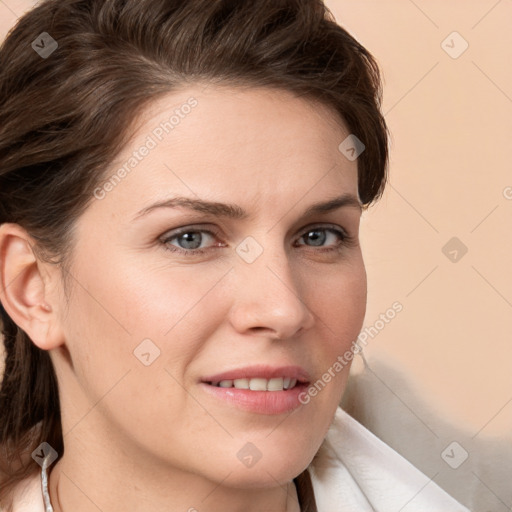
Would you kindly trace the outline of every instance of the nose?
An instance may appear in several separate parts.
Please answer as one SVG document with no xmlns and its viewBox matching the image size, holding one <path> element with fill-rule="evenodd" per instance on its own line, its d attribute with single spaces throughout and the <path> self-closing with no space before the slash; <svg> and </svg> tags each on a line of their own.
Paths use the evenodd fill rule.
<svg viewBox="0 0 512 512">
<path fill-rule="evenodd" d="M 314 315 L 308 305 L 304 295 L 305 286 L 301 286 L 301 277 L 305 274 L 295 271 L 283 249 L 272 253 L 267 249 L 251 264 L 240 260 L 232 273 L 233 285 L 233 305 L 230 312 L 230 321 L 234 328 L 242 334 L 257 334 L 267 336 L 272 338 L 287 339 L 295 337 L 310 329 L 314 324 L 315 320 Z"/>
</svg>

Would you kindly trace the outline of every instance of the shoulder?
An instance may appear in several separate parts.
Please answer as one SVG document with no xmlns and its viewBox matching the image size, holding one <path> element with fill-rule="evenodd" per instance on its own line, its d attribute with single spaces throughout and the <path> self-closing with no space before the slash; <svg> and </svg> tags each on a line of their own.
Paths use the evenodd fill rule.
<svg viewBox="0 0 512 512">
<path fill-rule="evenodd" d="M 363 511 L 387 512 L 394 510 L 405 512 L 470 512 L 436 484 L 433 480 L 423 473 L 339 407 L 324 441 L 308 469 L 310 473 L 319 512 L 338 510 L 343 506 Z"/>
<path fill-rule="evenodd" d="M 18 483 L 14 489 L 13 500 L 13 512 L 44 512 L 44 504 L 42 496 L 41 481 L 40 473 L 37 472 Z"/>
</svg>

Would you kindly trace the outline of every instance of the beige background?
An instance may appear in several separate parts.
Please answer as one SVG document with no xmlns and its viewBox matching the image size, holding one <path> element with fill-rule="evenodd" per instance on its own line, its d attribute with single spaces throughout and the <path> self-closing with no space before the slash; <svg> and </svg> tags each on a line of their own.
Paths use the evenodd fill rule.
<svg viewBox="0 0 512 512">
<path fill-rule="evenodd" d="M 382 201 L 363 215 L 362 238 L 369 283 L 369 299 L 365 326 L 372 326 L 396 300 L 403 304 L 403 310 L 373 337 L 364 349 L 367 367 L 358 356 L 344 403 L 347 409 L 368 427 L 474 511 L 506 511 L 511 509 L 512 431 L 511 325 L 512 321 L 512 171 L 509 156 L 512 131 L 512 0 L 327 0 L 335 18 L 373 53 L 382 68 L 385 86 L 383 110 L 392 133 L 390 182 Z M 0 1 L 0 38 L 32 2 L 5 0 Z M 456 245 L 443 248 L 454 236 Z M 468 251 L 462 256 L 462 243 Z"/>
</svg>

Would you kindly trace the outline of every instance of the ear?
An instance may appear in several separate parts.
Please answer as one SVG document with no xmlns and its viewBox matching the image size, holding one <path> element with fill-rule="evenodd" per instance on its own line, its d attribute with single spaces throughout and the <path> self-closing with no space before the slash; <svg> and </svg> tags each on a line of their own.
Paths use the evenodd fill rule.
<svg viewBox="0 0 512 512">
<path fill-rule="evenodd" d="M 55 310 L 52 306 L 48 283 L 50 275 L 47 271 L 48 264 L 39 260 L 32 248 L 35 242 L 31 236 L 19 224 L 5 223 L 0 226 L 0 301 L 9 316 L 30 338 L 37 347 L 44 350 L 50 350 L 63 344 L 64 340 Z M 53 272 L 54 278 L 57 273 Z"/>
</svg>

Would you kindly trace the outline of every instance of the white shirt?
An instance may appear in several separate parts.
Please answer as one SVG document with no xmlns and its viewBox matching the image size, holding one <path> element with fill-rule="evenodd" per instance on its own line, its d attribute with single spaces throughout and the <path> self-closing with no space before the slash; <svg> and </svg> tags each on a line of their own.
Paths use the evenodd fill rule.
<svg viewBox="0 0 512 512">
<path fill-rule="evenodd" d="M 335 418 L 317 455 L 309 467 L 318 512 L 449 512 L 470 512 L 413 465 L 344 411 L 338 406 Z"/>
<path fill-rule="evenodd" d="M 332 424 L 316 456 L 308 468 L 311 476 L 318 512 L 470 512 L 409 462 L 344 411 L 338 407 Z M 14 512 L 45 512 L 41 483 L 41 472 L 18 485 L 13 508 Z"/>
</svg>

